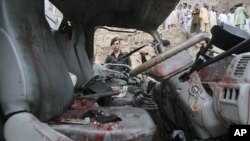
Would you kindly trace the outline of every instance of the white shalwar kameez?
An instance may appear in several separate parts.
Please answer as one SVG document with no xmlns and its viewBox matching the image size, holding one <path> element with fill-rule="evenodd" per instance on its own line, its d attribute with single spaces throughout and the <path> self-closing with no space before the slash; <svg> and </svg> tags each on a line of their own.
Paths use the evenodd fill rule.
<svg viewBox="0 0 250 141">
<path fill-rule="evenodd" d="M 181 27 L 185 29 L 186 29 L 186 28 L 188 21 L 188 9 L 186 8 L 184 9 L 182 9 L 181 12 Z"/>
<path fill-rule="evenodd" d="M 211 28 L 216 25 L 217 25 L 217 16 L 215 11 L 209 11 L 209 16 L 210 28 Z"/>
<path fill-rule="evenodd" d="M 234 26 L 235 26 L 234 15 L 234 13 L 228 13 L 228 15 L 229 25 Z"/>
<path fill-rule="evenodd" d="M 226 14 L 220 13 L 219 16 L 219 18 L 218 18 L 220 22 L 220 23 L 229 24 L 228 17 Z"/>
<path fill-rule="evenodd" d="M 246 30 L 248 32 L 250 32 L 250 18 L 246 19 L 245 31 Z"/>
</svg>

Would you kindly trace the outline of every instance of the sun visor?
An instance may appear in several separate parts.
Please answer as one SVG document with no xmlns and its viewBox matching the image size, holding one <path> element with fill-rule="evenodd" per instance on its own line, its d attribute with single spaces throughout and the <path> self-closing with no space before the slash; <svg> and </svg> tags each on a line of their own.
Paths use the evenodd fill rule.
<svg viewBox="0 0 250 141">
<path fill-rule="evenodd" d="M 212 35 L 212 39 L 211 40 L 213 45 L 214 45 L 221 49 L 226 51 L 227 50 L 238 44 L 246 39 L 249 39 L 250 37 L 250 35 L 246 32 L 235 27 L 231 26 L 227 24 L 223 24 L 219 26 L 214 26 L 211 30 Z M 243 50 L 239 53 L 245 52 L 250 50 L 247 48 Z"/>
<path fill-rule="evenodd" d="M 97 0 L 93 1 L 89 0 L 78 0 L 70 1 L 54 0 L 50 0 L 63 14 L 73 22 L 84 25 L 84 27 L 103 26 L 108 26 L 124 28 L 133 28 L 145 31 L 157 30 L 158 26 L 162 24 L 167 17 L 175 7 L 178 4 L 179 0 L 130 0 Z"/>
</svg>

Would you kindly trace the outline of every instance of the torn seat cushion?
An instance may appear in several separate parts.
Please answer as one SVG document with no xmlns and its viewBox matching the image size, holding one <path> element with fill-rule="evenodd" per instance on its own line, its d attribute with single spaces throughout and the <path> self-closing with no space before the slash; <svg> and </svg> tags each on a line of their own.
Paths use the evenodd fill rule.
<svg viewBox="0 0 250 141">
<path fill-rule="evenodd" d="M 54 129 L 77 141 L 86 141 L 84 140 L 93 141 L 125 141 L 134 140 L 145 141 L 149 141 L 153 140 L 153 136 L 155 132 L 156 128 L 154 123 L 148 113 L 144 110 L 139 108 L 131 107 L 110 107 L 106 108 L 96 107 L 94 103 L 88 100 L 80 100 L 75 101 L 72 107 L 68 110 L 61 116 L 57 118 L 50 123 L 50 126 Z M 86 123 L 82 118 L 87 111 L 92 110 L 102 111 L 107 114 L 111 115 L 115 115 L 121 119 L 121 121 L 111 122 L 103 124 L 96 122 L 91 121 L 90 123 Z M 60 122 L 66 119 L 70 122 Z"/>
</svg>

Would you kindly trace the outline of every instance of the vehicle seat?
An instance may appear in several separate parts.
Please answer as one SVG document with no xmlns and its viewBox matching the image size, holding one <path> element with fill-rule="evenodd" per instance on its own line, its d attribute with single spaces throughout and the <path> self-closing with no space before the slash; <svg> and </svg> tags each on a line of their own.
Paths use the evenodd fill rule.
<svg viewBox="0 0 250 141">
<path fill-rule="evenodd" d="M 91 100 L 81 99 L 75 99 L 73 105 L 65 112 L 61 116 L 54 119 L 49 124 L 52 128 L 76 141 L 80 140 L 97 141 L 101 140 L 104 141 L 116 140 L 123 141 L 134 140 L 149 141 L 153 140 L 153 137 L 156 129 L 155 125 L 147 111 L 138 108 L 132 107 L 99 107 L 94 104 Z M 78 79 L 76 87 L 80 87 L 93 77 L 93 69 L 88 66 L 91 66 L 85 50 L 84 45 L 85 39 L 84 34 L 79 34 L 80 31 L 84 32 L 81 27 L 73 27 L 72 37 L 70 39 L 63 35 L 62 33 L 58 32 L 55 33 L 55 38 L 57 46 L 70 72 L 74 73 Z M 80 118 L 89 110 L 93 110 L 102 111 L 107 114 L 112 114 L 116 115 L 121 118 L 121 122 L 113 122 L 102 124 L 97 124 L 93 122 L 89 124 L 84 125 L 80 122 L 85 120 Z M 63 119 L 67 119 L 68 122 L 62 122 Z M 79 37 L 76 37 L 77 33 Z M 73 44 L 77 41 L 77 44 Z"/>
<path fill-rule="evenodd" d="M 64 134 L 74 140 L 79 141 L 86 141 L 126 141 L 134 140 L 145 141 L 149 141 L 153 140 L 153 136 L 155 132 L 156 128 L 151 118 L 148 113 L 144 110 L 139 108 L 131 107 L 106 107 L 108 108 L 100 107 L 96 107 L 93 102 L 84 99 L 80 100 L 75 100 L 75 105 L 68 110 L 61 116 L 53 120 L 50 124 L 52 128 Z M 102 124 L 94 122 L 87 124 L 81 124 L 80 122 L 85 120 L 80 118 L 89 110 L 100 110 L 107 114 L 113 114 L 118 116 L 121 120 L 121 121 L 106 123 Z M 70 122 L 64 123 L 61 121 L 65 119 Z"/>
<path fill-rule="evenodd" d="M 77 82 L 75 88 L 79 88 L 94 76 L 94 72 L 93 70 L 86 52 L 85 45 L 85 38 L 83 29 L 80 27 L 74 27 L 74 28 L 71 39 L 69 39 L 68 35 L 63 34 L 59 31 L 54 33 L 55 40 L 60 53 L 62 56 L 66 64 L 69 71 L 70 72 L 77 76 Z M 81 32 L 80 36 L 76 36 L 77 32 Z"/>
<path fill-rule="evenodd" d="M 82 69 L 80 73 L 76 73 L 77 77 L 81 78 L 78 83 L 88 81 L 88 77 L 91 77 L 90 64 L 86 53 L 83 32 L 78 30 L 83 35 L 75 34 L 75 40 L 82 38 L 79 42 L 74 42 L 75 47 L 83 49 L 76 54 L 70 54 L 79 56 L 80 63 L 75 59 L 71 62 L 67 62 L 69 58 L 61 54 L 59 48 L 68 47 L 64 52 L 69 53 L 70 48 L 71 44 L 65 44 L 65 46 L 60 46 L 57 41 L 54 37 L 52 32 L 44 16 L 44 8 L 43 1 L 37 0 L 30 1 L 26 0 L 21 1 L 17 0 L 2 0 L 0 7 L 1 12 L 0 21 L 0 40 L 1 44 L 0 53 L 0 96 L 1 110 L 9 123 L 6 128 L 13 123 L 10 119 L 21 113 L 27 113 L 31 114 L 37 118 L 39 122 L 47 122 L 61 114 L 67 113 L 75 119 L 77 119 L 71 111 L 75 111 L 78 113 L 84 113 L 86 109 L 79 108 L 67 109 L 73 103 L 74 97 L 74 91 L 72 82 L 70 78 L 69 72 L 73 71 L 73 67 Z M 108 113 L 113 113 L 119 116 L 122 120 L 121 122 L 96 125 L 91 124 L 84 126 L 80 124 L 50 124 L 54 129 L 76 140 L 92 139 L 97 140 L 110 140 L 111 136 L 115 140 L 151 140 L 155 129 L 154 123 L 147 112 L 141 109 L 129 107 L 122 107 L 100 108 L 93 106 L 88 107 L 93 108 L 100 109 Z M 26 127 L 16 127 L 16 130 L 21 136 Z M 2 132 L 2 125 L 6 125 L 0 115 L 0 132 Z M 38 125 L 34 132 L 42 131 Z M 96 130 L 97 126 L 105 129 Z M 111 132 L 110 129 L 116 129 Z M 8 132 L 10 136 L 13 133 Z M 84 60 L 86 62 L 80 62 Z"/>
</svg>

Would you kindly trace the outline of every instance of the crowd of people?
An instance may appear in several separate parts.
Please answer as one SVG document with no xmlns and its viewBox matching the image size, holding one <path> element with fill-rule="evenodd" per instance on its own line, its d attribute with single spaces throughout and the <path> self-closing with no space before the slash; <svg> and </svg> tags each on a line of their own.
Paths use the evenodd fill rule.
<svg viewBox="0 0 250 141">
<path fill-rule="evenodd" d="M 246 6 L 242 3 L 238 4 L 232 7 L 228 13 L 225 9 L 220 10 L 220 13 L 217 12 L 215 6 L 211 6 L 211 8 L 205 3 L 201 6 L 198 4 L 194 5 L 194 8 L 186 3 L 182 3 L 177 6 L 175 10 L 171 12 L 171 13 L 165 22 L 165 29 L 169 29 L 173 27 L 178 27 L 182 28 L 186 32 L 196 33 L 205 32 L 209 32 L 213 26 L 218 25 L 222 23 L 231 25 L 241 29 L 250 31 L 250 19 L 247 13 Z M 113 49 L 113 52 L 107 56 L 105 63 L 119 64 L 123 64 L 131 66 L 131 62 L 130 57 L 123 58 L 129 53 L 121 51 L 121 43 L 120 38 L 116 37 L 112 39 L 110 44 Z M 110 68 L 114 70 L 122 72 L 127 71 L 126 67 L 122 66 L 111 66 Z M 146 55 L 149 53 L 142 51 L 140 53 L 142 63 L 147 62 Z M 166 50 L 170 45 L 170 41 L 166 40 L 162 40 L 162 43 Z"/>
<path fill-rule="evenodd" d="M 164 28 L 169 29 L 173 27 L 178 27 L 182 28 L 185 32 L 194 33 L 205 32 L 209 32 L 212 27 L 216 25 L 218 25 L 222 23 L 231 25 L 239 28 L 243 30 L 250 31 L 250 18 L 248 14 L 247 16 L 247 11 L 246 6 L 242 3 L 235 5 L 227 12 L 226 9 L 221 9 L 219 14 L 217 11 L 215 6 L 211 6 L 211 8 L 205 3 L 201 6 L 197 3 L 192 9 L 192 5 L 188 5 L 187 3 L 182 3 L 177 6 L 171 13 L 166 20 Z"/>
</svg>

